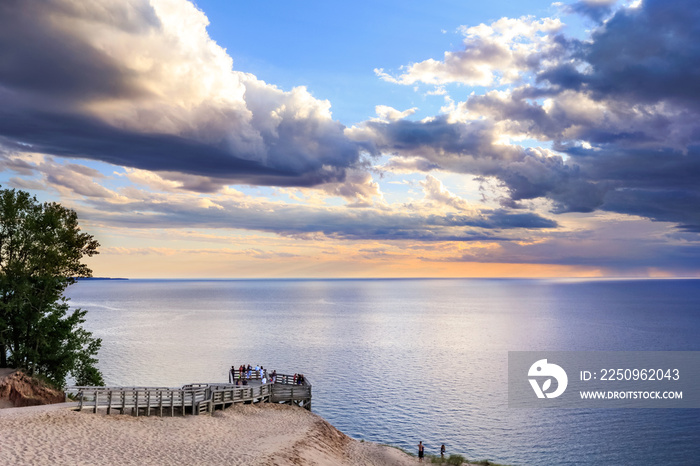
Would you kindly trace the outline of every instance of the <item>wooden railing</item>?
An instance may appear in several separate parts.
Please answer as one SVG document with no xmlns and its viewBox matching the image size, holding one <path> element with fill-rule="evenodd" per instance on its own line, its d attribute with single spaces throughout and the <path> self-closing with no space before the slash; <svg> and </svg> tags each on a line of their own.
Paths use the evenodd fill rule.
<svg viewBox="0 0 700 466">
<path fill-rule="evenodd" d="M 218 406 L 226 407 L 231 404 L 249 401 L 256 402 L 262 402 L 269 401 L 273 390 L 273 385 L 269 384 L 264 385 L 243 387 L 221 387 L 211 390 L 211 395 L 209 400 L 211 404 L 211 412 Z"/>
<path fill-rule="evenodd" d="M 270 401 L 274 403 L 282 403 L 293 404 L 311 410 L 311 394 L 312 386 L 306 377 L 300 378 L 298 375 L 276 374 Z"/>
<path fill-rule="evenodd" d="M 154 411 L 162 417 L 164 412 L 169 412 L 172 417 L 178 410 L 183 416 L 189 409 L 189 413 L 198 413 L 206 403 L 208 396 L 207 389 L 148 387 L 70 387 L 67 392 L 74 393 L 79 403 L 78 409 L 81 410 L 85 407 L 92 407 L 93 412 L 97 412 L 98 408 L 106 408 L 107 414 L 116 409 L 122 414 L 128 409 L 137 417 L 142 411 L 147 417 Z"/>
<path fill-rule="evenodd" d="M 307 409 L 311 409 L 311 385 L 278 384 L 273 384 L 273 389 L 270 402 L 275 403 L 284 403 L 293 404 Z"/>
<path fill-rule="evenodd" d="M 268 373 L 267 369 L 263 369 L 263 377 L 260 376 L 260 372 L 255 370 L 255 368 L 251 368 L 250 375 L 249 377 L 247 369 L 242 372 L 236 368 L 232 368 L 229 372 L 229 382 L 234 383 L 236 379 L 259 380 L 263 378 L 268 378 Z"/>
<path fill-rule="evenodd" d="M 106 409 L 108 415 L 115 409 L 122 414 L 128 409 L 137 417 L 141 412 L 149 417 L 152 412 L 161 416 L 165 413 L 174 416 L 176 412 L 184 416 L 187 412 L 194 414 L 211 413 L 218 407 L 226 407 L 236 403 L 249 403 L 268 402 L 293 404 L 310 410 L 311 404 L 311 384 L 305 379 L 300 383 L 293 375 L 277 374 L 276 383 L 256 384 L 246 385 L 207 383 L 188 384 L 178 388 L 156 387 L 98 387 L 78 386 L 70 387 L 65 391 L 74 395 L 79 401 L 78 411 L 90 406 L 95 414 L 99 408 Z"/>
</svg>

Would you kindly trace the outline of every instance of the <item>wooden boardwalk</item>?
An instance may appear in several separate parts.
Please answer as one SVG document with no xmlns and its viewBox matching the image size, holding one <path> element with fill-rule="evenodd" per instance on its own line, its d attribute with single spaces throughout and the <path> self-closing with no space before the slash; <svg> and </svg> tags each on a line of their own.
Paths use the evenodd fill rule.
<svg viewBox="0 0 700 466">
<path fill-rule="evenodd" d="M 216 409 L 223 409 L 236 403 L 257 403 L 266 402 L 292 404 L 311 410 L 311 385 L 305 378 L 299 385 L 293 376 L 282 374 L 276 375 L 276 382 L 263 384 L 259 374 L 251 374 L 251 379 L 246 379 L 247 385 L 211 383 L 189 384 L 179 388 L 157 387 L 93 387 L 79 386 L 69 387 L 65 392 L 72 393 L 79 401 L 78 411 L 87 408 L 96 413 L 102 408 L 108 415 L 115 411 L 121 414 L 128 412 L 136 416 L 201 414 L 211 413 Z M 232 372 L 232 381 L 238 378 L 237 371 Z"/>
</svg>

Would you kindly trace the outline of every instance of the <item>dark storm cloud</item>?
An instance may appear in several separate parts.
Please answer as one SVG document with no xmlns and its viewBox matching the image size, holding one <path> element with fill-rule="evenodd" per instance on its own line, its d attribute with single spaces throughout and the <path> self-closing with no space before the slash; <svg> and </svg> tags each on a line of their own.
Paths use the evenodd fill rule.
<svg viewBox="0 0 700 466">
<path fill-rule="evenodd" d="M 540 229 L 555 228 L 558 226 L 556 222 L 550 219 L 545 218 L 533 213 L 514 213 L 501 209 L 491 212 L 487 220 L 481 224 L 474 225 L 486 228 L 493 228 L 504 229 L 517 228 Z"/>
<path fill-rule="evenodd" d="M 602 26 L 594 31 L 590 41 L 570 48 L 571 57 L 591 65 L 586 71 L 575 70 L 568 60 L 558 66 L 540 73 L 539 77 L 564 88 L 575 89 L 585 88 L 596 93 L 599 98 L 619 98 L 641 103 L 665 101 L 674 101 L 682 105 L 697 106 L 700 96 L 700 9 L 697 3 L 684 0 L 645 0 L 640 7 L 621 9 Z"/>
<path fill-rule="evenodd" d="M 146 0 L 87 2 L 68 0 L 7 0 L 0 3 L 0 138 L 6 147 L 68 157 L 91 159 L 123 166 L 217 177 L 232 183 L 286 186 L 311 186 L 344 180 L 346 169 L 359 161 L 360 146 L 344 137 L 343 126 L 326 115 L 324 102 L 315 100 L 303 88 L 286 93 L 246 75 L 226 68 L 231 59 L 205 35 L 178 30 L 176 25 L 163 23 L 176 9 L 204 32 L 206 17 L 186 2 L 172 5 L 163 19 Z M 212 98 L 202 100 L 209 92 Z"/>
<path fill-rule="evenodd" d="M 607 210 L 652 218 L 659 221 L 664 221 L 677 223 L 679 229 L 690 232 L 700 233 L 700 192 L 696 190 L 685 190 L 681 188 L 675 189 L 668 187 L 664 189 L 634 188 L 622 189 L 609 193 L 603 207 Z"/>
<path fill-rule="evenodd" d="M 345 179 L 343 168 L 322 165 L 321 161 L 311 161 L 305 166 L 277 168 L 266 166 L 259 162 L 233 156 L 227 148 L 169 134 L 143 133 L 116 128 L 86 116 L 26 111 L 18 112 L 10 106 L 0 107 L 0 141 L 4 146 L 19 151 L 23 150 L 68 157 L 100 160 L 112 164 L 148 170 L 166 170 L 205 176 L 217 176 L 221 182 L 285 186 L 312 186 L 326 182 Z"/>
<path fill-rule="evenodd" d="M 700 10 L 698 3 L 681 0 L 645 0 L 640 8 L 619 11 L 594 37 L 585 59 L 594 66 L 594 72 L 588 80 L 592 89 L 605 95 L 617 94 L 637 100 L 654 102 L 672 99 L 686 106 L 690 99 L 696 106 L 700 95 Z"/>
<path fill-rule="evenodd" d="M 134 75 L 109 56 L 71 33 L 61 22 L 64 17 L 81 15 L 79 5 L 68 2 L 21 0 L 3 0 L 0 4 L 0 86 L 29 93 L 41 98 L 56 99 L 69 104 L 73 101 L 99 97 L 135 96 L 146 91 L 139 88 Z M 146 18 L 156 25 L 156 18 L 151 16 Z M 124 27 L 129 24 L 123 21 L 120 26 Z"/>
<path fill-rule="evenodd" d="M 568 11 L 589 17 L 594 20 L 599 22 L 602 20 L 612 12 L 612 6 L 616 0 L 609 1 L 605 2 L 581 0 L 565 7 Z"/>
<path fill-rule="evenodd" d="M 0 109 L 0 124 L 5 146 L 12 147 L 16 150 L 28 150 L 55 155 L 81 158 L 98 159 L 116 165 L 122 165 L 151 170 L 162 168 L 166 160 L 169 168 L 203 174 L 222 172 L 258 175 L 264 173 L 269 174 L 271 170 L 253 162 L 234 158 L 224 150 L 188 139 L 166 134 L 144 134 L 115 128 L 88 117 L 77 115 L 22 111 L 18 111 L 16 107 L 5 106 Z"/>
<path fill-rule="evenodd" d="M 686 1 L 646 0 L 637 8 L 621 8 L 613 14 L 608 9 L 611 2 L 576 2 L 573 8 L 594 18 L 611 17 L 592 31 L 589 41 L 570 39 L 560 34 L 549 38 L 555 43 L 548 63 L 540 62 L 532 70 L 534 81 L 526 81 L 509 93 L 489 93 L 471 96 L 455 107 L 464 115 L 482 115 L 480 119 L 466 120 L 444 116 L 418 122 L 403 121 L 367 124 L 379 150 L 415 160 L 422 159 L 445 170 L 496 177 L 510 193 L 504 204 L 515 208 L 521 200 L 547 198 L 554 201 L 554 212 L 588 212 L 598 209 L 641 216 L 658 221 L 671 222 L 688 231 L 700 231 L 699 205 L 700 185 L 700 4 Z M 497 143 L 501 131 L 550 143 L 553 150 L 565 155 Z"/>
<path fill-rule="evenodd" d="M 587 93 L 593 99 L 606 105 L 610 114 L 619 113 L 625 124 L 606 122 L 579 126 L 577 137 L 594 145 L 592 150 L 577 148 L 561 137 L 555 138 L 555 146 L 567 153 L 580 168 L 582 175 L 593 182 L 604 183 L 607 187 L 602 209 L 676 223 L 684 230 L 700 232 L 700 211 L 698 201 L 700 197 L 700 5 L 694 2 L 674 0 L 645 0 L 640 7 L 620 10 L 592 34 L 591 41 L 578 47 L 571 56 L 588 65 L 585 71 L 573 70 L 569 64 L 546 72 L 539 76 L 562 90 L 569 89 Z"/>
<path fill-rule="evenodd" d="M 549 196 L 557 203 L 557 211 L 589 212 L 603 204 L 601 187 L 582 177 L 576 165 L 565 164 L 561 157 L 540 150 L 511 145 L 497 144 L 498 130 L 494 124 L 487 121 L 449 122 L 445 115 L 426 122 L 418 122 L 403 120 L 392 122 L 367 122 L 365 128 L 371 132 L 377 150 L 412 157 L 419 157 L 429 162 L 424 166 L 461 173 L 497 177 L 509 191 L 510 199 L 504 202 L 509 207 L 517 207 L 517 201 Z"/>
</svg>

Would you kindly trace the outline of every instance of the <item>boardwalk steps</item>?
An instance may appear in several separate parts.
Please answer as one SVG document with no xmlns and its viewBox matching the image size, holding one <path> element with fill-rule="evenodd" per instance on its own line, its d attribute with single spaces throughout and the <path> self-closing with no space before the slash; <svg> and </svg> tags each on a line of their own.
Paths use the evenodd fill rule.
<svg viewBox="0 0 700 466">
<path fill-rule="evenodd" d="M 250 384 L 244 386 L 232 384 L 189 384 L 179 388 L 157 387 L 89 387 L 81 386 L 69 387 L 66 391 L 73 394 L 79 401 L 78 411 L 87 408 L 96 413 L 103 408 L 109 415 L 115 410 L 122 414 L 128 411 L 135 416 L 165 415 L 210 414 L 216 409 L 222 409 L 236 403 L 257 403 L 264 402 L 292 404 L 311 410 L 311 386 L 306 379 L 300 384 L 296 384 L 293 376 L 278 375 L 275 383 L 263 383 L 251 375 Z"/>
</svg>

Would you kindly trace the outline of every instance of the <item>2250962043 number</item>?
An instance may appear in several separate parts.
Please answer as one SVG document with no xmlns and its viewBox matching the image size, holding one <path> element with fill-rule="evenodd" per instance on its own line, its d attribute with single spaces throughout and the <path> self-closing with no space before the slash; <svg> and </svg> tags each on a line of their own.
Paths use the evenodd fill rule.
<svg viewBox="0 0 700 466">
<path fill-rule="evenodd" d="M 677 381 L 680 377 L 678 369 L 638 369 L 601 369 L 601 375 L 600 380 L 605 381 L 630 381 L 628 380 L 657 381 L 669 380 Z"/>
</svg>

